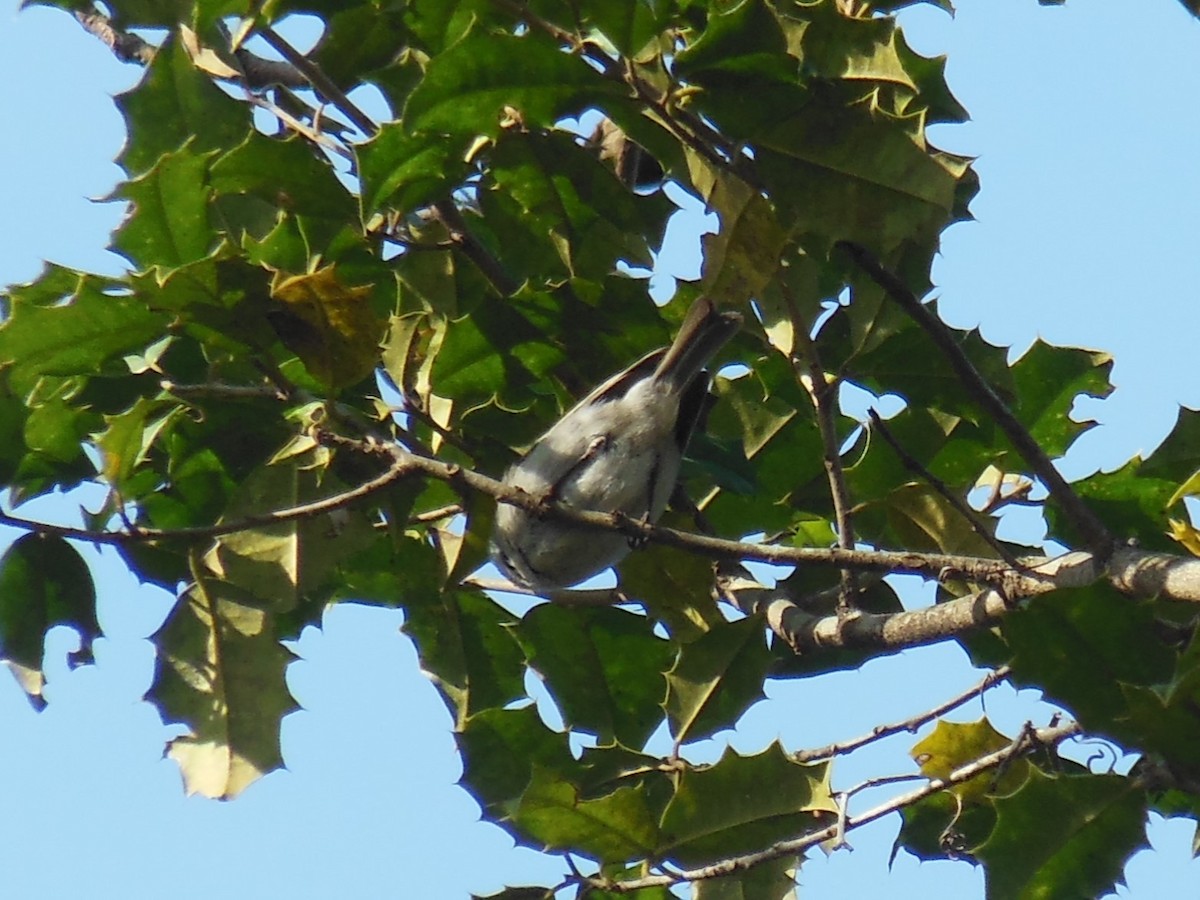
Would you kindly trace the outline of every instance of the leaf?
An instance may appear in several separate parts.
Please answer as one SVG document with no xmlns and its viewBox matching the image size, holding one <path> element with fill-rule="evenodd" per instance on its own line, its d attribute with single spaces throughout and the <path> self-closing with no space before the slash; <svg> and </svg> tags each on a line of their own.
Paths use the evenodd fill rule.
<svg viewBox="0 0 1200 900">
<path fill-rule="evenodd" d="M 469 167 L 464 160 L 466 139 L 450 140 L 441 135 L 411 134 L 399 123 L 385 123 L 369 142 L 356 146 L 356 152 L 362 184 L 361 204 L 366 215 L 390 208 L 404 214 L 445 195 L 467 176 Z"/>
<path fill-rule="evenodd" d="M 570 609 L 543 603 L 530 610 L 521 621 L 519 636 L 529 655 L 530 665 L 542 675 L 568 726 L 593 732 L 603 745 L 615 740 L 631 748 L 641 748 L 661 721 L 665 684 L 662 678 L 674 655 L 668 642 L 653 634 L 654 623 L 645 616 L 616 609 Z"/>
<path fill-rule="evenodd" d="M 159 654 L 158 673 L 147 697 L 162 709 L 165 719 L 185 723 L 188 733 L 169 742 L 168 755 L 180 765 L 187 791 L 225 800 L 236 796 L 257 779 L 282 765 L 278 731 L 282 717 L 296 707 L 285 685 L 285 670 L 290 656 L 275 636 L 272 613 L 232 586 L 206 577 L 201 584 L 188 586 L 156 637 Z"/>
<path fill-rule="evenodd" d="M 1113 362 L 1108 354 L 1073 348 L 1054 347 L 1037 340 L 1011 368 L 1016 397 L 1013 411 L 1050 457 L 1061 456 L 1074 439 L 1094 423 L 1072 421 L 1068 416 L 1077 398 L 1082 395 L 1098 398 L 1108 397 L 1113 388 L 1109 379 Z"/>
<path fill-rule="evenodd" d="M 663 847 L 659 853 L 683 866 L 699 865 L 746 852 L 762 849 L 777 841 L 794 837 L 822 825 L 826 814 L 834 814 L 837 808 L 830 786 L 829 763 L 799 764 L 792 761 L 777 742 L 759 754 L 745 757 L 727 748 L 718 762 L 705 769 L 688 769 L 680 776 L 678 790 L 665 809 L 662 820 Z"/>
<path fill-rule="evenodd" d="M 12 543 L 0 558 L 0 662 L 9 667 L 32 700 L 40 704 L 44 678 L 42 674 L 43 643 L 46 632 L 55 625 L 69 625 L 79 633 L 81 642 L 80 659 L 90 661 L 92 641 L 101 634 L 96 614 L 95 586 L 87 565 L 73 546 L 59 537 L 25 534 Z"/>
<path fill-rule="evenodd" d="M 1072 483 L 1072 487 L 1119 540 L 1136 539 L 1143 549 L 1177 553 L 1178 547 L 1167 535 L 1167 516 L 1165 512 L 1178 482 L 1155 475 L 1156 470 L 1161 472 L 1164 467 L 1143 463 L 1136 458 L 1114 472 L 1101 472 Z M 1071 522 L 1063 516 L 1055 505 L 1046 505 L 1046 514 L 1051 538 L 1070 545 L 1078 543 L 1078 536 Z"/>
<path fill-rule="evenodd" d="M 775 276 L 782 255 L 786 237 L 768 201 L 739 178 L 721 171 L 712 171 L 705 160 L 694 154 L 688 154 L 693 183 L 709 180 L 712 187 L 703 190 L 703 200 L 720 216 L 720 231 L 702 237 L 704 262 L 702 280 L 706 294 L 721 306 L 736 308 L 759 296 Z"/>
<path fill-rule="evenodd" d="M 410 95 L 402 119 L 409 132 L 427 131 L 458 135 L 499 135 L 510 108 L 530 127 L 545 127 L 564 116 L 578 113 L 601 98 L 621 96 L 623 87 L 604 78 L 576 55 L 562 51 L 532 29 L 524 35 L 488 34 L 475 31 L 431 60 L 424 77 Z"/>
<path fill-rule="evenodd" d="M 987 900 L 1035 897 L 1098 897 L 1111 891 L 1120 880 L 1124 863 L 1132 853 L 1145 846 L 1146 796 L 1126 777 L 1115 775 L 1085 775 L 1049 777 L 1034 769 L 1028 782 L 1015 795 L 997 800 L 997 824 L 990 837 L 974 851 L 986 868 Z"/>
<path fill-rule="evenodd" d="M 744 0 L 709 16 L 704 32 L 676 55 L 674 64 L 681 78 L 701 84 L 710 83 L 714 76 L 724 73 L 766 72 L 772 74 L 794 67 L 794 62 L 786 59 L 787 42 L 774 11 L 762 0 Z"/>
<path fill-rule="evenodd" d="M 518 800 L 530 781 L 535 767 L 567 776 L 577 771 L 578 765 L 571 753 L 566 734 L 550 730 L 541 719 L 535 706 L 531 704 L 515 709 L 486 709 L 468 718 L 457 736 L 463 759 L 463 774 L 461 782 L 479 801 L 499 818 L 506 818 L 511 809 L 510 802 Z"/>
<path fill-rule="evenodd" d="M 889 863 L 893 863 L 900 850 L 906 850 L 922 861 L 945 859 L 975 861 L 969 850 L 984 841 L 994 828 L 996 816 L 992 801 L 963 805 L 957 796 L 949 791 L 943 791 L 925 797 L 901 810 L 902 825 L 894 843 Z"/>
<path fill-rule="evenodd" d="M 1181 407 L 1175 425 L 1161 445 L 1152 453 L 1147 456 L 1140 471 L 1144 475 L 1181 482 L 1200 469 L 1200 412 Z"/>
<path fill-rule="evenodd" d="M 693 900 L 797 900 L 797 873 L 799 862 L 798 858 L 785 856 L 757 864 L 746 870 L 729 875 L 696 882 L 693 891 Z"/>
<path fill-rule="evenodd" d="M 52 306 L 43 306 L 14 301 L 10 314 L 0 326 L 0 366 L 8 366 L 11 388 L 19 397 L 28 394 L 42 375 L 66 376 L 99 374 L 112 361 L 127 353 L 141 351 L 164 332 L 167 320 L 159 313 L 149 310 L 135 296 L 106 294 L 92 279 L 82 279 L 68 302 Z"/>
<path fill-rule="evenodd" d="M 776 123 L 758 140 L 758 165 L 785 228 L 792 228 L 826 247 L 839 239 L 862 243 L 884 258 L 903 244 L 915 242 L 931 248 L 955 209 L 957 185 L 966 172 L 966 165 L 931 154 L 896 123 L 856 106 L 846 106 L 833 98 L 818 98 L 804 104 L 796 114 Z"/>
<path fill-rule="evenodd" d="M 661 4 L 651 0 L 608 0 L 584 7 L 586 17 L 612 44 L 622 54 L 635 57 L 654 39 L 665 25 L 672 10 L 670 4 Z"/>
<path fill-rule="evenodd" d="M 972 527 L 970 520 L 931 486 L 924 484 L 912 484 L 896 489 L 881 501 L 878 505 L 886 512 L 888 523 L 898 545 L 913 549 L 988 558 L 996 557 L 996 551 Z M 994 520 L 988 520 L 989 527 Z"/>
<path fill-rule="evenodd" d="M 1200 531 L 1187 522 L 1172 518 L 1168 520 L 1171 538 L 1179 543 L 1190 553 L 1194 556 L 1200 556 Z"/>
<path fill-rule="evenodd" d="M 273 208 L 304 216 L 332 220 L 340 226 L 358 220 L 357 204 L 326 162 L 316 157 L 308 143 L 298 138 L 287 140 L 271 139 L 255 130 L 239 145 L 227 152 L 213 163 L 211 173 L 211 189 L 216 196 L 245 195 L 257 198 Z"/>
<path fill-rule="evenodd" d="M 197 261 L 207 256 L 217 243 L 217 235 L 209 223 L 208 209 L 211 190 L 207 180 L 213 155 L 199 153 L 189 146 L 180 150 L 163 154 L 149 171 L 119 187 L 112 196 L 132 202 L 132 211 L 114 236 L 113 249 L 123 255 L 139 270 L 146 271 L 153 268 L 172 269 Z"/>
<path fill-rule="evenodd" d="M 130 176 L 140 175 L 151 169 L 164 154 L 180 150 L 187 143 L 195 154 L 226 149 L 239 143 L 249 132 L 251 124 L 246 107 L 215 86 L 211 79 L 199 72 L 180 43 L 170 37 L 156 53 L 143 79 L 135 88 L 116 97 L 116 105 L 124 117 L 129 138 L 118 161 Z"/>
<path fill-rule="evenodd" d="M 1014 654 L 1012 662 L 1014 679 L 1021 685 L 1037 685 L 1050 697 L 1071 709 L 1088 730 L 1123 736 L 1130 734 L 1124 722 L 1129 712 L 1122 685 L 1151 685 L 1168 682 L 1174 669 L 1175 654 L 1162 641 L 1150 605 L 1127 598 L 1111 587 L 1099 583 L 1086 588 L 1059 590 L 1039 598 L 1004 618 L 1002 632 Z"/>
<path fill-rule="evenodd" d="M 281 304 L 284 314 L 271 320 L 284 343 L 299 356 L 311 374 L 332 390 L 356 384 L 368 375 L 378 362 L 386 323 L 375 314 L 370 302 L 371 288 L 367 286 L 351 286 L 343 283 L 334 266 L 330 265 L 310 274 L 289 276 L 277 272 L 271 287 L 271 297 Z"/>
<path fill-rule="evenodd" d="M 938 721 L 933 732 L 913 746 L 911 754 L 925 776 L 931 779 L 944 779 L 957 769 L 984 756 L 1009 746 L 1012 740 L 996 730 L 985 717 L 970 723 L 955 723 L 944 720 Z M 964 782 L 945 788 L 966 805 L 983 802 L 989 795 L 1000 795 L 1012 793 L 1026 781 L 1030 767 L 1028 760 L 1018 759 L 1013 761 L 998 774 L 994 771 L 982 773 Z"/>
<path fill-rule="evenodd" d="M 498 142 L 490 158 L 490 171 L 497 189 L 521 207 L 532 233 L 549 236 L 556 244 L 564 262 L 577 277 L 602 278 L 614 269 L 619 257 L 634 265 L 651 266 L 653 247 L 660 242 L 671 205 L 660 192 L 643 197 L 629 191 L 591 151 L 580 145 L 574 136 L 561 132 L 505 134 Z"/>
<path fill-rule="evenodd" d="M 763 686 L 772 658 L 766 645 L 764 625 L 756 615 L 734 622 L 717 624 L 696 640 L 681 649 L 678 661 L 667 675 L 668 690 L 666 704 L 673 737 L 677 743 L 704 739 L 723 729 L 733 727 L 743 712 L 764 696 Z"/>
<path fill-rule="evenodd" d="M 403 630 L 417 645 L 423 670 L 428 673 L 441 692 L 455 718 L 457 729 L 471 716 L 486 709 L 503 706 L 524 696 L 524 656 L 514 634 L 515 618 L 492 600 L 479 593 L 462 590 L 445 592 L 435 597 L 412 596 L 408 598 L 407 615 Z"/>
<path fill-rule="evenodd" d="M 204 560 L 207 566 L 219 578 L 269 602 L 276 613 L 288 612 L 325 582 L 342 559 L 372 540 L 373 528 L 360 508 L 332 510 L 324 514 L 243 529 L 217 538 Z M 331 475 L 322 476 L 320 471 L 284 465 L 267 465 L 256 469 L 239 485 L 231 503 L 219 519 L 221 523 L 234 522 L 334 496 L 347 488 Z"/>
<path fill-rule="evenodd" d="M 658 829 L 643 788 L 620 788 L 607 795 L 589 800 L 581 799 L 577 787 L 546 769 L 535 765 L 530 783 L 523 793 L 513 816 L 513 823 L 535 843 L 549 850 L 570 850 L 588 855 L 602 862 L 617 862 L 652 855 L 659 841 Z"/>
</svg>

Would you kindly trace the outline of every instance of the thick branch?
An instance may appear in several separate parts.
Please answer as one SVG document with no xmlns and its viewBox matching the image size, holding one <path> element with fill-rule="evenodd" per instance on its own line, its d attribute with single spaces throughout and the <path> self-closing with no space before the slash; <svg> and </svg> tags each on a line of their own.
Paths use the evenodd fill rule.
<svg viewBox="0 0 1200 900">
<path fill-rule="evenodd" d="M 842 833 L 862 826 L 907 807 L 948 788 L 967 781 L 985 772 L 1000 768 L 1025 755 L 1051 747 L 1082 732 L 1078 723 L 1071 722 L 1053 727 L 1037 729 L 1028 726 L 1010 745 L 959 767 L 944 778 L 931 780 L 925 785 L 889 800 L 857 816 L 850 816 L 827 827 L 794 839 L 778 842 L 760 851 L 728 858 L 706 866 L 616 882 L 605 878 L 588 879 L 589 886 L 615 893 L 630 893 L 640 890 L 708 880 L 734 874 L 770 860 L 799 855 L 808 849 L 838 837 Z"/>
<path fill-rule="evenodd" d="M 137 35 L 123 31 L 115 26 L 108 17 L 94 10 L 89 12 L 75 11 L 75 17 L 84 29 L 107 45 L 115 56 L 123 62 L 135 62 L 142 65 L 149 65 L 157 52 L 156 48 Z"/>
<path fill-rule="evenodd" d="M 859 267 L 874 281 L 926 331 L 945 355 L 956 373 L 984 411 L 993 418 L 1036 475 L 1042 480 L 1053 499 L 1081 532 L 1089 547 L 1103 557 L 1109 553 L 1114 542 L 1105 525 L 1082 500 L 1056 468 L 1047 454 L 966 356 L 950 329 L 913 294 L 897 275 L 886 268 L 864 247 L 848 242 L 840 242 L 837 246 L 847 252 Z"/>
</svg>

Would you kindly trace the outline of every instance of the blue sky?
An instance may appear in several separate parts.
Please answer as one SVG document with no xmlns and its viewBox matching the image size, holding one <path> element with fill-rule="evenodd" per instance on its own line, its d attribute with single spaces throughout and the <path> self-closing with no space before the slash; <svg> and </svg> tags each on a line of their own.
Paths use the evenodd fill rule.
<svg viewBox="0 0 1200 900">
<path fill-rule="evenodd" d="M 164 594 L 135 585 L 111 555 L 89 551 L 102 591 L 96 665 L 69 671 L 63 659 L 72 635 L 56 631 L 48 642 L 48 708 L 36 715 L 6 677 L 0 679 L 0 881 L 9 896 L 50 900 L 80 893 L 97 898 L 212 897 L 417 897 L 448 900 L 496 891 L 505 883 L 553 883 L 563 870 L 478 820 L 478 807 L 455 783 L 460 772 L 446 712 L 417 665 L 397 612 L 344 605 L 299 640 L 288 681 L 302 708 L 283 724 L 286 770 L 269 776 L 232 804 L 184 797 L 174 765 L 160 758 L 166 728 L 141 698 L 152 676 L 153 656 L 147 641 L 170 605 Z M 963 0 L 955 19 L 931 8 L 912 8 L 902 15 L 911 44 L 926 54 L 947 53 L 949 83 L 974 118 L 968 125 L 935 128 L 934 140 L 947 149 L 976 156 L 983 189 L 973 206 L 978 221 L 950 228 L 933 274 L 943 313 L 956 327 L 980 326 L 986 339 L 1022 350 L 1035 338 L 1111 351 L 1116 358 L 1114 395 L 1080 408 L 1104 423 L 1082 439 L 1063 464 L 1071 476 L 1114 467 L 1162 441 L 1180 403 L 1200 407 L 1195 351 L 1200 328 L 1200 255 L 1195 248 L 1200 182 L 1193 156 L 1200 141 L 1200 26 L 1173 0 L 1075 0 L 1058 9 L 1027 1 Z M 42 259 L 112 273 L 121 262 L 102 250 L 122 210 L 86 199 L 108 194 L 121 174 L 112 161 L 123 141 L 122 123 L 109 98 L 139 78 L 62 12 L 0 0 L 0 107 L 8 134 L 0 146 L 0 284 L 34 278 Z M 728 743 L 745 753 L 778 739 L 796 748 L 854 736 L 880 722 L 915 713 L 973 683 L 978 677 L 958 649 L 945 645 L 804 683 L 775 685 L 738 727 L 697 752 L 711 759 Z M 921 864 L 903 855 L 887 869 L 894 818 L 853 834 L 855 852 L 813 857 L 800 872 L 805 900 L 859 896 L 983 898 L 981 873 L 964 864 Z M 1179 884 L 1200 884 L 1200 864 L 1189 861 L 1191 822 L 1157 822 L 1150 832 L 1155 850 L 1136 857 L 1118 897 L 1179 897 Z M 1002 688 L 988 697 L 987 711 L 1003 730 L 1048 713 L 1035 694 Z M 838 776 L 844 787 L 874 772 L 905 770 L 906 741 L 864 754 Z M 682 221 L 661 263 L 664 271 L 694 276 L 696 229 Z M 87 496 L 41 501 L 22 510 L 31 515 L 70 517 Z M 961 721 L 979 714 L 977 703 L 954 716 Z"/>
</svg>

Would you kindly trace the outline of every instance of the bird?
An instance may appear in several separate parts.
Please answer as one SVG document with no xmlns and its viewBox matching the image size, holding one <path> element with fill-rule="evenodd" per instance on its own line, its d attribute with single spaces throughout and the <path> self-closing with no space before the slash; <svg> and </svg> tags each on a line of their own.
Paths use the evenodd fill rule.
<svg viewBox="0 0 1200 900">
<path fill-rule="evenodd" d="M 683 455 L 705 405 L 711 380 L 704 366 L 741 329 L 742 317 L 738 312 L 719 310 L 711 299 L 703 296 L 693 302 L 672 344 L 648 354 L 601 383 L 564 415 L 507 472 L 502 482 L 509 488 L 519 488 L 542 502 L 556 501 L 576 509 L 621 514 L 652 524 L 661 516 L 676 485 Z M 574 585 L 621 561 L 631 549 L 629 538 L 619 533 L 546 516 L 503 502 L 497 508 L 491 544 L 493 562 L 514 585 L 539 593 Z"/>
</svg>

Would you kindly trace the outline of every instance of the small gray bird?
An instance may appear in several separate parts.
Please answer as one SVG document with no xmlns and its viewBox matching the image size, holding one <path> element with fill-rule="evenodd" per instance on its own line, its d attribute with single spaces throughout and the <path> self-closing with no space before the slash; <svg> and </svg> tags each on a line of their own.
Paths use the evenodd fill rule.
<svg viewBox="0 0 1200 900">
<path fill-rule="evenodd" d="M 711 301 L 702 297 L 693 303 L 672 345 L 653 351 L 597 387 L 549 429 L 507 473 L 503 482 L 544 500 L 556 500 L 579 509 L 621 513 L 653 523 L 662 514 L 677 481 L 682 457 L 702 410 L 710 381 L 703 367 L 739 329 L 743 318 L 736 312 L 719 312 Z M 630 551 L 629 539 L 622 534 L 537 515 L 507 503 L 498 506 L 491 550 L 494 561 L 514 584 L 542 591 L 575 584 L 620 561 Z"/>
</svg>

